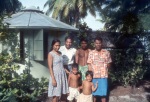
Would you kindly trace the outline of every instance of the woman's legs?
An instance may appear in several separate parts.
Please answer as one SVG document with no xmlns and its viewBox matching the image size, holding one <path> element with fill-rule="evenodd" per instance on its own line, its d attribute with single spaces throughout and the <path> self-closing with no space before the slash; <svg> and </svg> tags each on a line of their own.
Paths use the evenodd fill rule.
<svg viewBox="0 0 150 102">
<path fill-rule="evenodd" d="M 59 98 L 58 96 L 53 96 L 52 102 L 58 102 Z"/>
<path fill-rule="evenodd" d="M 67 94 L 62 94 L 61 98 L 61 102 L 67 102 Z"/>
</svg>

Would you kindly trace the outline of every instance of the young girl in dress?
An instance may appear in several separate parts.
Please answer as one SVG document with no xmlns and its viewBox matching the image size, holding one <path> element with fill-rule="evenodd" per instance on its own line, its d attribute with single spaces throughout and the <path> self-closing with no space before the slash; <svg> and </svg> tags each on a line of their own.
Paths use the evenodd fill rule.
<svg viewBox="0 0 150 102">
<path fill-rule="evenodd" d="M 98 83 L 96 83 L 95 87 L 94 84 L 92 82 L 93 76 L 93 72 L 91 71 L 87 71 L 86 74 L 86 78 L 87 79 L 83 80 L 82 85 L 81 89 L 82 87 L 82 93 L 78 96 L 77 101 L 78 102 L 93 102 L 92 92 L 96 90 L 98 85 Z"/>
</svg>

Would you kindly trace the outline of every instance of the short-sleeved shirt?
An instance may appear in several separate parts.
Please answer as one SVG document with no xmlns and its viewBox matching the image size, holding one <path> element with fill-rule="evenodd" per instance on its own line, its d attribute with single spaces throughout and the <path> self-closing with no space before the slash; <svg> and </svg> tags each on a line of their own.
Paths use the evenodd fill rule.
<svg viewBox="0 0 150 102">
<path fill-rule="evenodd" d="M 102 49 L 102 50 L 98 52 L 99 51 L 93 50 L 90 52 L 89 51 L 89 55 L 88 58 L 87 63 L 90 63 L 93 71 L 93 78 L 107 78 L 108 77 L 108 73 L 107 64 L 111 62 L 112 62 L 109 51 L 108 51 L 104 49 Z"/>
<path fill-rule="evenodd" d="M 65 46 L 61 46 L 59 50 L 62 54 L 63 60 L 63 64 L 66 65 L 73 64 L 74 62 L 74 58 L 76 51 L 76 49 L 74 48 L 67 49 Z"/>
</svg>

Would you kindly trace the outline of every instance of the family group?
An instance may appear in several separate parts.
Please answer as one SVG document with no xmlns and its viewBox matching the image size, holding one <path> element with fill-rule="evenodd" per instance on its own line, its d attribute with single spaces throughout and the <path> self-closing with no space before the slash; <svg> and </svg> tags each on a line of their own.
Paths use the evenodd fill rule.
<svg viewBox="0 0 150 102">
<path fill-rule="evenodd" d="M 60 46 L 61 43 L 60 40 L 56 39 L 53 40 L 51 45 L 51 49 L 49 53 L 48 54 L 48 64 L 50 75 L 48 90 L 48 97 L 52 98 L 51 102 L 102 102 L 106 102 L 106 98 L 108 89 L 108 70 L 112 61 L 111 59 L 110 52 L 107 50 L 102 48 L 102 42 L 103 42 L 101 37 L 96 37 L 94 40 L 94 49 L 92 50 L 88 48 L 88 42 L 86 38 L 82 38 L 80 41 L 80 48 L 76 50 L 76 49 L 72 47 L 73 40 L 71 37 L 67 36 L 65 39 L 65 44 L 64 46 Z M 96 98 L 99 97 L 101 98 Z"/>
</svg>

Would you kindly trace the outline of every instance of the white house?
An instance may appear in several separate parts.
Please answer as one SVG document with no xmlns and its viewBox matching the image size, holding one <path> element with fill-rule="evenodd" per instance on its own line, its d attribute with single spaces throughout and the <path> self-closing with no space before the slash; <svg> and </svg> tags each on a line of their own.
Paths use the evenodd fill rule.
<svg viewBox="0 0 150 102">
<path fill-rule="evenodd" d="M 12 15 L 11 18 L 8 18 L 4 20 L 4 24 L 8 24 L 10 26 L 8 26 L 10 30 L 16 30 L 17 28 L 18 33 L 19 45 L 18 45 L 20 48 L 20 55 L 22 59 L 27 59 L 25 60 L 31 63 L 27 66 L 30 68 L 32 76 L 39 78 L 43 76 L 49 78 L 49 71 L 47 65 L 47 55 L 50 49 L 51 45 L 50 45 L 53 39 L 56 38 L 60 39 L 62 45 L 63 43 L 64 45 L 64 39 L 66 35 L 67 32 L 73 32 L 77 33 L 78 31 L 78 29 L 73 27 L 69 25 L 59 21 L 51 18 L 43 14 L 43 12 L 39 10 L 34 7 L 30 7 L 30 8 L 25 9 L 20 12 L 17 13 Z M 9 51 L 9 45 L 6 47 L 1 44 L 0 45 L 0 51 L 2 51 L 7 48 Z M 20 64 L 22 68 L 21 69 L 20 71 L 26 67 L 22 64 Z M 11 49 L 10 53 L 12 51 Z"/>
</svg>

